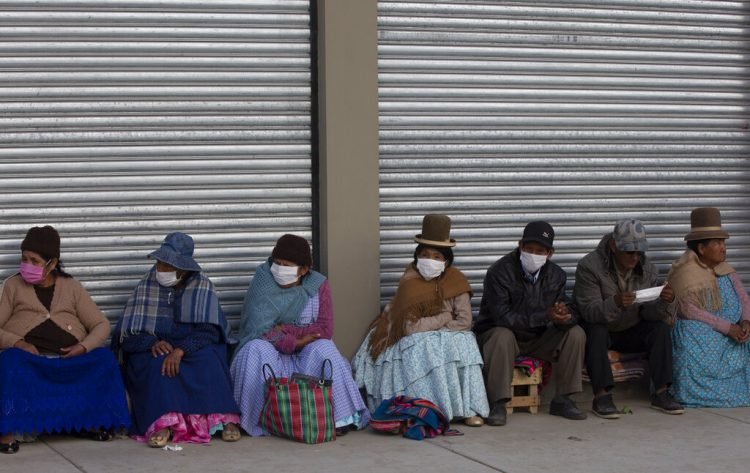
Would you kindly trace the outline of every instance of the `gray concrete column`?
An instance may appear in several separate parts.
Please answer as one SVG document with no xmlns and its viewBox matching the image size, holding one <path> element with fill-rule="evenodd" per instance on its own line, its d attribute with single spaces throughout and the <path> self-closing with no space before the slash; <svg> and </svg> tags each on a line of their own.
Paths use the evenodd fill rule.
<svg viewBox="0 0 750 473">
<path fill-rule="evenodd" d="M 335 327 L 334 340 L 344 356 L 351 357 L 365 335 L 368 324 L 379 312 L 380 279 L 379 274 L 379 183 L 377 45 L 377 0 L 318 0 L 318 73 L 320 152 L 320 269 L 328 276 L 333 294 Z"/>
</svg>

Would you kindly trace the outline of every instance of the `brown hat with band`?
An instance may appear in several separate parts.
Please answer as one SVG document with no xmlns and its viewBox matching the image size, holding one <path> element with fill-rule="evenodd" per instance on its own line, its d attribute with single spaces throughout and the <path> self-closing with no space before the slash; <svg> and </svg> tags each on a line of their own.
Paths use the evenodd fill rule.
<svg viewBox="0 0 750 473">
<path fill-rule="evenodd" d="M 437 214 L 428 214 L 424 216 L 422 224 L 422 232 L 414 237 L 415 242 L 426 245 L 436 247 L 454 247 L 456 244 L 456 240 L 450 238 L 451 220 L 447 215 Z"/>
<path fill-rule="evenodd" d="M 721 229 L 721 216 L 718 208 L 697 208 L 691 211 L 691 230 L 684 238 L 685 241 L 690 241 L 710 239 L 729 239 L 729 234 Z"/>
</svg>

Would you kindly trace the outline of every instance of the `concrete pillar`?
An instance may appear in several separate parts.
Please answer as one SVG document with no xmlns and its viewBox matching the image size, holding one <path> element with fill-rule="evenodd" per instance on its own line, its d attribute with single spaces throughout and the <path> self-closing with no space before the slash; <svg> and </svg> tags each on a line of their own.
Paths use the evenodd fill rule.
<svg viewBox="0 0 750 473">
<path fill-rule="evenodd" d="M 368 324 L 379 312 L 379 160 L 378 145 L 377 19 L 377 0 L 319 0 L 317 4 L 318 26 L 319 162 L 320 269 L 329 279 L 333 295 L 335 328 L 334 339 L 341 352 L 349 358 L 353 355 L 365 335 Z"/>
</svg>

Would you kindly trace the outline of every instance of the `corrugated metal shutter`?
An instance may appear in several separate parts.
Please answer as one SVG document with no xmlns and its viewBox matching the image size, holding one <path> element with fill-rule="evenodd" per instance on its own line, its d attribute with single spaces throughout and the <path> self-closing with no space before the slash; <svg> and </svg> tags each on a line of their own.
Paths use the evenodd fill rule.
<svg viewBox="0 0 750 473">
<path fill-rule="evenodd" d="M 150 264 L 145 258 L 169 232 L 179 230 L 191 234 L 196 241 L 196 258 L 220 290 L 224 310 L 236 318 L 252 271 L 269 254 L 275 239 L 288 230 L 311 236 L 310 21 L 309 1 L 100 0 L 0 1 L 0 276 L 5 277 L 17 269 L 20 242 L 29 226 L 51 224 L 57 227 L 63 239 L 63 259 L 71 273 L 81 279 L 110 319 L 119 315 L 133 287 Z"/>
<path fill-rule="evenodd" d="M 555 261 L 572 276 L 578 259 L 591 250 L 620 217 L 636 216 L 646 223 L 652 256 L 663 271 L 684 249 L 683 237 L 689 230 L 689 211 L 696 206 L 719 206 L 731 238 L 727 257 L 750 285 L 750 187 L 750 133 L 749 1 L 645 0 L 575 1 L 567 2 L 505 1 L 379 2 L 380 157 L 383 299 L 389 298 L 414 247 L 411 238 L 419 229 L 423 213 L 435 212 L 451 214 L 458 244 L 456 263 L 471 279 L 477 306 L 486 267 L 516 246 L 526 222 L 537 219 L 550 220 L 557 232 Z"/>
</svg>

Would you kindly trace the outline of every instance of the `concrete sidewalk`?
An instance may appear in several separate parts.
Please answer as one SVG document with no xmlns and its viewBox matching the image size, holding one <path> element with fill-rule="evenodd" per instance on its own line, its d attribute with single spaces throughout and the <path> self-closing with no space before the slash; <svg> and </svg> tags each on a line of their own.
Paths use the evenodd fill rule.
<svg viewBox="0 0 750 473">
<path fill-rule="evenodd" d="M 123 439 L 102 443 L 62 436 L 47 436 L 32 444 L 23 444 L 17 455 L 0 455 L 0 472 L 5 473 L 58 472 L 62 473 L 131 472 L 306 472 L 359 472 L 380 471 L 489 472 L 526 473 L 547 471 L 557 473 L 577 472 L 648 473 L 671 472 L 746 472 L 750 463 L 750 408 L 732 409 L 689 409 L 684 415 L 672 416 L 650 409 L 644 395 L 637 399 L 618 399 L 618 406 L 631 408 L 634 413 L 617 420 L 602 420 L 590 414 L 586 421 L 572 421 L 548 415 L 546 406 L 537 416 L 522 412 L 511 415 L 506 426 L 473 428 L 455 424 L 465 435 L 461 437 L 442 437 L 421 442 L 374 433 L 370 430 L 351 433 L 330 444 L 308 446 L 277 438 L 242 438 L 238 443 L 230 444 L 216 439 L 206 446 L 185 445 L 180 452 L 151 449 L 130 439 Z M 587 408 L 591 402 L 582 399 L 578 406 Z"/>
</svg>

